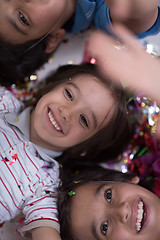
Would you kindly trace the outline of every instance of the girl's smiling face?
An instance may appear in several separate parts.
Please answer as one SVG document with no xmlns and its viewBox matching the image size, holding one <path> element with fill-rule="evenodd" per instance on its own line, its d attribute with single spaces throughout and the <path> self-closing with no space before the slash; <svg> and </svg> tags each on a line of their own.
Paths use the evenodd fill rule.
<svg viewBox="0 0 160 240">
<path fill-rule="evenodd" d="M 111 94 L 105 86 L 95 77 L 91 75 L 87 74 L 83 74 L 74 77 L 71 81 L 68 81 L 60 85 L 55 88 L 50 92 L 44 95 L 39 101 L 32 113 L 31 120 L 31 141 L 43 147 L 57 151 L 61 151 L 78 144 L 84 141 L 92 136 L 103 127 L 107 124 L 114 111 L 115 104 L 114 99 Z"/>
<path fill-rule="evenodd" d="M 70 215 L 71 219 L 71 229 L 74 237 L 78 240 L 96 240 L 94 239 L 101 240 L 105 239 L 112 240 L 151 240 L 158 240 L 160 236 L 160 229 L 158 225 L 160 221 L 160 199 L 153 193 L 133 183 L 111 182 L 92 182 L 74 189 L 76 193 L 71 200 L 71 211 Z"/>
</svg>

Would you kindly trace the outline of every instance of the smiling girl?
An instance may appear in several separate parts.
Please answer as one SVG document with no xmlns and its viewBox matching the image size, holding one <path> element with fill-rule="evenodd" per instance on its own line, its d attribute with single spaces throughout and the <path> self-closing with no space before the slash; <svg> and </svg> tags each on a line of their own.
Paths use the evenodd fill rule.
<svg viewBox="0 0 160 240">
<path fill-rule="evenodd" d="M 104 239 L 113 240 L 117 239 L 122 240 L 133 239 L 150 240 L 148 239 L 158 240 L 160 236 L 160 231 L 157 224 L 160 220 L 159 214 L 160 212 L 160 201 L 159 197 L 149 190 L 136 184 L 139 184 L 139 178 L 129 174 L 125 174 L 111 170 L 103 169 L 99 167 L 97 169 L 85 171 L 72 179 L 68 180 L 64 180 L 59 192 L 58 204 L 59 208 L 59 216 L 61 227 L 61 235 L 62 239 L 71 240 L 76 239 L 81 240 L 85 239 L 92 240 L 102 240 Z"/>
<path fill-rule="evenodd" d="M 108 155 L 112 154 L 112 149 L 116 144 L 116 150 L 114 154 L 118 153 L 129 136 L 129 128 L 127 116 L 125 110 L 125 102 L 123 90 L 119 87 L 114 86 L 108 79 L 102 77 L 97 70 L 96 66 L 88 64 L 77 66 L 69 66 L 63 67 L 56 73 L 51 76 L 50 81 L 40 94 L 34 107 L 32 106 L 28 107 L 22 111 L 23 104 L 16 99 L 10 92 L 3 88 L 0 89 L 0 155 L 1 159 L 0 176 L 0 187 L 2 190 L 0 196 L 0 222 L 2 223 L 15 217 L 19 212 L 23 211 L 25 218 L 25 225 L 21 230 L 22 232 L 31 231 L 33 239 L 46 239 L 59 238 L 59 226 L 56 203 L 57 197 L 56 193 L 59 182 L 59 166 L 57 161 L 61 155 L 66 164 L 75 162 L 79 160 L 84 161 L 89 158 L 91 162 L 105 160 L 97 158 L 102 151 L 104 157 Z"/>
</svg>

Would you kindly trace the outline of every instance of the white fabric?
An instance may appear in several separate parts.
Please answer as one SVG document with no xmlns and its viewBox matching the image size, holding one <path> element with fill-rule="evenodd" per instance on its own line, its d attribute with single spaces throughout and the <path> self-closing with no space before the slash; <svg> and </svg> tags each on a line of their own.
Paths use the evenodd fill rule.
<svg viewBox="0 0 160 240">
<path fill-rule="evenodd" d="M 27 116 L 29 116 L 30 112 L 26 113 L 25 117 L 26 121 L 21 124 L 17 127 L 19 120 L 19 115 L 15 114 L 21 111 L 23 107 L 22 103 L 17 100 L 11 93 L 3 88 L 0 88 L 0 223 L 12 219 L 22 211 L 25 216 L 25 225 L 22 231 L 26 231 L 39 226 L 50 226 L 59 230 L 59 225 L 57 215 L 57 208 L 56 203 L 57 197 L 56 193 L 59 182 L 59 167 L 58 163 L 43 152 L 36 146 L 29 141 L 27 137 L 23 133 L 24 126 L 29 131 L 29 120 L 27 123 Z M 14 153 L 16 158 L 14 163 L 14 157 Z"/>
</svg>

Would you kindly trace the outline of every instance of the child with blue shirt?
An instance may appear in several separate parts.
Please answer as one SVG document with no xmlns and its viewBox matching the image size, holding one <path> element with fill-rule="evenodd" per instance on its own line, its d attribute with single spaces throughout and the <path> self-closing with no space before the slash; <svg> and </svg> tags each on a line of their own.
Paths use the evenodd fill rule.
<svg viewBox="0 0 160 240">
<path fill-rule="evenodd" d="M 0 8 L 0 62 L 0 83 L 4 85 L 10 85 L 16 81 L 23 82 L 25 77 L 29 75 L 39 68 L 41 65 L 49 59 L 50 55 L 56 48 L 62 40 L 66 30 L 72 33 L 78 32 L 92 26 L 100 27 L 102 29 L 98 19 L 101 18 L 101 12 L 106 6 L 104 0 L 95 1 L 83 0 L 49 0 L 45 1 L 41 0 L 36 1 L 26 0 L 20 1 L 16 0 L 14 1 L 2 1 Z M 101 24 L 105 21 L 103 16 L 102 19 Z M 67 26 L 64 25 L 68 22 Z"/>
<path fill-rule="evenodd" d="M 50 55 L 56 48 L 63 38 L 66 30 L 72 33 L 76 33 L 91 27 L 95 27 L 111 34 L 112 32 L 112 23 L 118 22 L 122 23 L 136 34 L 144 45 L 150 44 L 150 51 L 158 55 L 160 54 L 159 49 L 159 0 L 150 1 L 140 0 L 142 1 L 135 0 L 131 1 L 125 0 L 99 0 L 88 1 L 90 0 L 78 0 L 44 1 L 40 0 L 36 1 L 27 0 L 21 1 L 15 0 L 17 1 L 3 1 L 0 10 L 0 41 L 1 52 L 0 57 L 0 74 L 1 72 L 0 82 L 6 85 L 9 85 L 17 81 L 23 82 L 25 77 L 32 73 L 48 60 Z"/>
<path fill-rule="evenodd" d="M 139 38 L 141 43 L 145 45 L 149 48 L 148 51 L 152 51 L 155 55 L 160 55 L 160 15 L 159 0 L 148 1 L 142 0 L 134 0 L 130 1 L 126 0 L 105 0 L 106 2 L 107 7 L 106 11 L 108 12 L 108 31 L 106 32 L 112 32 L 112 24 L 116 23 L 120 23 L 122 24 L 129 29 Z M 146 45 L 149 44 L 151 45 Z"/>
</svg>

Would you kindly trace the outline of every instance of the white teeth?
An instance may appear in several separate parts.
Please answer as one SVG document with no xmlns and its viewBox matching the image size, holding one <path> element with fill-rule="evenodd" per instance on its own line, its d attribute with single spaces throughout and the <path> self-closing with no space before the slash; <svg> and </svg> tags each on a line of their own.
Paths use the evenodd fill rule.
<svg viewBox="0 0 160 240">
<path fill-rule="evenodd" d="M 143 208 L 143 203 L 141 200 L 138 204 L 138 210 L 136 222 L 136 230 L 139 231 L 140 231 L 141 227 L 141 223 L 143 218 L 144 209 Z"/>
<path fill-rule="evenodd" d="M 56 129 L 56 130 L 61 131 L 61 130 L 54 118 L 51 112 L 49 110 L 48 115 L 50 120 L 53 125 Z"/>
</svg>

